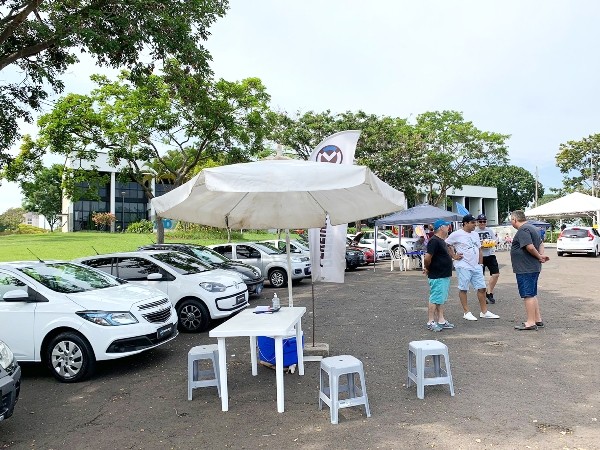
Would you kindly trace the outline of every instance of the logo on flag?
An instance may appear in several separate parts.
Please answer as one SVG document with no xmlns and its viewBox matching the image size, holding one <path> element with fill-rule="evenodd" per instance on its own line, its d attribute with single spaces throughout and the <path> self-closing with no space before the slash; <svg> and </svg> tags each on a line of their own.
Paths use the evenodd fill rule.
<svg viewBox="0 0 600 450">
<path fill-rule="evenodd" d="M 327 145 L 315 152 L 315 162 L 325 162 L 337 164 L 342 164 L 343 160 L 343 152 L 338 146 L 334 145 Z"/>
</svg>

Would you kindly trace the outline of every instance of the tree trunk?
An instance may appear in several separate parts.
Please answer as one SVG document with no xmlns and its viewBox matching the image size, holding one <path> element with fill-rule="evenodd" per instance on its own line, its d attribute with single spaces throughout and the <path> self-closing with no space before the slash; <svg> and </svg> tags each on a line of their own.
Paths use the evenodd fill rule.
<svg viewBox="0 0 600 450">
<path fill-rule="evenodd" d="M 158 216 L 156 216 L 156 243 L 159 244 L 163 244 L 164 242 L 164 226 L 162 218 Z"/>
</svg>

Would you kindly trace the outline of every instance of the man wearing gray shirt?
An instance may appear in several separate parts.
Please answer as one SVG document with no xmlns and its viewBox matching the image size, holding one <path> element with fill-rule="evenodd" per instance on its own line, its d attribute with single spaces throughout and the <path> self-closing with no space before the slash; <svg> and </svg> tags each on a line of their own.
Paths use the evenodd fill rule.
<svg viewBox="0 0 600 450">
<path fill-rule="evenodd" d="M 527 318 L 521 325 L 514 326 L 516 330 L 536 330 L 544 326 L 541 316 L 537 295 L 537 286 L 542 264 L 548 261 L 549 257 L 544 255 L 544 247 L 538 229 L 527 222 L 524 212 L 520 209 L 511 213 L 511 225 L 518 230 L 513 239 L 511 249 L 511 261 L 518 285 L 519 294 L 524 301 Z"/>
</svg>

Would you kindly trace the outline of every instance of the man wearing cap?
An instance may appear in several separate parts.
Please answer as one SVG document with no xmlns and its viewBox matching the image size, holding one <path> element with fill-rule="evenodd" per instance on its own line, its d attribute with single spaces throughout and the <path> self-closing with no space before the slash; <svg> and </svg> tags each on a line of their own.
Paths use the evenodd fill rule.
<svg viewBox="0 0 600 450">
<path fill-rule="evenodd" d="M 487 319 L 497 319 L 500 317 L 488 310 L 486 304 L 486 285 L 483 273 L 483 255 L 478 234 L 474 232 L 476 225 L 476 220 L 472 215 L 468 214 L 463 217 L 462 222 L 462 228 L 452 233 L 446 240 L 449 247 L 449 252 L 454 261 L 454 266 L 456 270 L 458 280 L 459 298 L 464 311 L 463 318 L 470 321 L 476 321 L 477 319 L 469 310 L 467 302 L 467 293 L 470 285 L 477 290 L 477 295 L 481 311 L 479 317 Z"/>
<path fill-rule="evenodd" d="M 495 304 L 495 299 L 493 293 L 499 277 L 499 266 L 495 254 L 495 245 L 497 241 L 497 237 L 494 231 L 487 227 L 487 217 L 483 214 L 477 215 L 477 223 L 478 227 L 476 231 L 478 234 L 482 246 L 483 260 L 483 271 L 485 275 L 486 266 L 490 273 L 490 278 L 487 286 L 486 295 L 486 302 L 493 304 Z M 485 245 L 489 242 L 488 246 Z"/>
<path fill-rule="evenodd" d="M 424 256 L 424 262 L 423 273 L 427 275 L 430 288 L 430 292 L 428 310 L 428 319 L 427 328 L 432 331 L 438 332 L 444 329 L 451 329 L 455 327 L 444 318 L 444 305 L 448 298 L 452 272 L 452 259 L 448 251 L 448 247 L 445 241 L 448 235 L 448 226 L 451 223 L 441 220 L 437 220 L 433 225 L 434 235 L 428 240 L 426 252 Z"/>
</svg>

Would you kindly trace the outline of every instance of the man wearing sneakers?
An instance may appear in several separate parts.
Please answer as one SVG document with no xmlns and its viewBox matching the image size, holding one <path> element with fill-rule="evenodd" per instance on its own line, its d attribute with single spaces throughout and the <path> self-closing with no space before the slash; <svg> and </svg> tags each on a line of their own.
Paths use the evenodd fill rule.
<svg viewBox="0 0 600 450">
<path fill-rule="evenodd" d="M 486 288 L 485 280 L 483 274 L 483 255 L 478 234 L 474 232 L 476 225 L 476 220 L 472 215 L 468 214 L 463 217 L 462 224 L 462 228 L 452 233 L 446 240 L 449 247 L 449 252 L 454 261 L 454 266 L 456 270 L 458 280 L 459 298 L 464 311 L 463 318 L 470 321 L 475 321 L 478 319 L 468 310 L 467 297 L 467 293 L 470 285 L 477 290 L 477 295 L 481 310 L 480 314 L 480 318 L 491 319 L 497 319 L 500 317 L 487 309 L 485 296 Z"/>
<path fill-rule="evenodd" d="M 478 227 L 476 231 L 478 234 L 482 246 L 483 260 L 483 273 L 485 274 L 486 266 L 490 273 L 490 277 L 486 292 L 486 303 L 495 304 L 495 299 L 493 294 L 495 286 L 499 277 L 499 266 L 496 257 L 494 253 L 497 240 L 497 236 L 493 230 L 487 227 L 487 220 L 484 214 L 477 215 L 477 223 Z M 486 242 L 490 244 L 487 247 Z M 491 246 L 492 242 L 495 246 Z"/>
<path fill-rule="evenodd" d="M 454 325 L 448 322 L 444 317 L 444 310 L 443 306 L 448 297 L 452 272 L 452 259 L 448 251 L 447 245 L 445 241 L 448 235 L 448 227 L 450 223 L 443 220 L 437 220 L 433 225 L 434 235 L 429 239 L 426 252 L 424 256 L 424 262 L 423 273 L 427 275 L 430 288 L 430 292 L 428 308 L 428 319 L 427 328 L 432 331 L 438 332 L 444 329 L 449 329 L 454 328 Z"/>
</svg>

